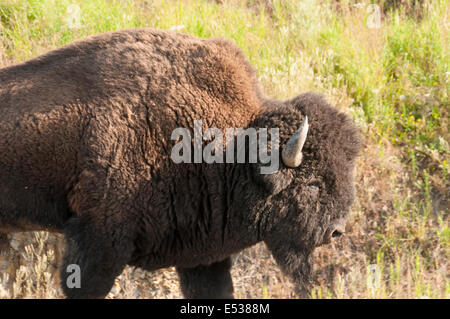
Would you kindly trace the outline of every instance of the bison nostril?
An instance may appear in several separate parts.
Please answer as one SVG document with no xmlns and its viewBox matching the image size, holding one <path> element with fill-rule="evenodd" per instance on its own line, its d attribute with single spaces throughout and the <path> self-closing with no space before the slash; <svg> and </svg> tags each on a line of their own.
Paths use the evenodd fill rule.
<svg viewBox="0 0 450 319">
<path fill-rule="evenodd" d="M 343 233 L 337 230 L 335 230 L 334 232 L 333 230 L 332 236 L 333 238 L 342 236 L 343 234 Z"/>
</svg>

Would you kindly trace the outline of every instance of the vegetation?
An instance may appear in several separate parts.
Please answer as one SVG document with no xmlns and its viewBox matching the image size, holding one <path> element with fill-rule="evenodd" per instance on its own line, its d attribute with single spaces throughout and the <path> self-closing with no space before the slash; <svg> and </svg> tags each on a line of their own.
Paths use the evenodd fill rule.
<svg viewBox="0 0 450 319">
<path fill-rule="evenodd" d="M 282 99 L 290 98 L 304 91 L 315 91 L 324 94 L 328 100 L 353 117 L 364 133 L 366 146 L 359 160 L 356 175 L 357 197 L 347 229 L 348 234 L 331 245 L 317 249 L 314 298 L 448 298 L 450 294 L 449 265 L 450 231 L 448 223 L 449 167 L 449 132 L 448 128 L 450 79 L 449 56 L 449 0 L 393 1 L 309 0 L 185 1 L 67 0 L 0 0 L 0 67 L 25 60 L 88 35 L 127 28 L 147 27 L 173 30 L 202 37 L 223 37 L 234 40 L 255 67 L 267 95 Z M 60 297 L 51 272 L 55 248 L 44 250 L 48 235 L 39 233 L 26 250 L 21 250 L 23 264 L 11 284 L 4 274 L 0 288 L 0 297 Z M 280 273 L 264 246 L 259 245 L 237 255 L 234 270 L 237 297 L 293 297 L 288 278 Z M 173 268 L 150 274 L 128 268 L 118 280 L 110 297 L 178 297 L 179 293 Z"/>
</svg>

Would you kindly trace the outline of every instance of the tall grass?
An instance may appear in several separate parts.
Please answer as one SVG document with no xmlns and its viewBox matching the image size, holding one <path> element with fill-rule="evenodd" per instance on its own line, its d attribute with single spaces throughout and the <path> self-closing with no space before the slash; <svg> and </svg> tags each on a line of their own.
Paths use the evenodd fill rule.
<svg viewBox="0 0 450 319">
<path fill-rule="evenodd" d="M 335 105 L 353 116 L 366 137 L 366 147 L 358 163 L 357 174 L 358 195 L 349 225 L 350 234 L 329 247 L 319 249 L 317 256 L 316 286 L 312 297 L 364 298 L 385 297 L 393 298 L 450 297 L 450 284 L 448 274 L 450 231 L 448 226 L 449 162 L 450 152 L 448 126 L 450 76 L 449 61 L 449 1 L 421 1 L 417 5 L 403 0 L 403 5 L 391 6 L 389 1 L 371 1 L 379 5 L 380 19 L 374 28 L 369 22 L 374 20 L 374 11 L 369 2 L 318 0 L 179 1 L 69 0 L 0 0 L 0 65 L 19 62 L 89 35 L 126 28 L 146 27 L 169 29 L 202 37 L 225 37 L 233 40 L 240 46 L 254 66 L 267 94 L 274 97 L 286 99 L 306 90 L 321 92 Z M 290 297 L 291 292 L 265 250 L 257 247 L 242 254 L 238 259 L 234 274 L 239 297 Z M 166 294 L 159 292 L 158 296 L 172 296 L 169 288 Z M 171 271 L 168 279 L 176 281 Z M 270 274 L 271 278 L 263 277 L 260 273 Z M 249 279 L 245 272 L 255 274 Z"/>
</svg>

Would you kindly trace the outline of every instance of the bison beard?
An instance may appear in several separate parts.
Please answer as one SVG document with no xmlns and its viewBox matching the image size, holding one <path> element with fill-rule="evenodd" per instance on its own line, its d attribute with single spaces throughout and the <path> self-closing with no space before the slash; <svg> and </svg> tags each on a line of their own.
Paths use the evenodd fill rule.
<svg viewBox="0 0 450 319">
<path fill-rule="evenodd" d="M 189 298 L 228 298 L 233 296 L 230 256 L 261 241 L 265 242 L 283 271 L 294 279 L 300 296 L 307 296 L 311 286 L 312 254 L 315 247 L 329 242 L 334 233 L 342 233 L 354 197 L 353 172 L 356 157 L 361 145 L 359 132 L 350 119 L 329 105 L 319 94 L 304 93 L 289 101 L 270 100 L 261 92 L 253 68 L 233 43 L 220 39 L 199 39 L 192 36 L 148 29 L 138 29 L 107 33 L 79 41 L 24 63 L 0 69 L 0 248 L 7 247 L 6 234 L 12 232 L 44 230 L 64 233 L 67 245 L 60 273 L 64 293 L 70 298 L 104 298 L 126 265 L 138 266 L 150 271 L 175 265 L 179 275 L 182 293 Z M 205 127 L 216 127 L 224 133 L 226 128 L 279 128 L 280 150 L 272 149 L 282 160 L 280 169 L 272 175 L 260 175 L 260 163 L 175 164 L 171 159 L 171 133 L 178 127 L 193 129 L 195 120 L 201 120 Z M 81 272 L 81 288 L 70 288 L 66 285 L 68 265 L 77 264 Z"/>
<path fill-rule="evenodd" d="M 312 250 L 306 248 L 296 243 L 289 242 L 279 243 L 279 247 L 271 241 L 267 241 L 267 245 L 273 256 L 283 272 L 290 277 L 291 277 L 295 284 L 295 291 L 298 296 L 305 298 L 309 296 L 309 292 L 312 285 Z"/>
</svg>

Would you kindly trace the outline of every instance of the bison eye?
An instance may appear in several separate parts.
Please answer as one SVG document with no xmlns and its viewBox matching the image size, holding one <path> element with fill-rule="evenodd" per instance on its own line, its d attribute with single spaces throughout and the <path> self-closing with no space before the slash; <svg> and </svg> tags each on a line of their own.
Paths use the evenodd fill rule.
<svg viewBox="0 0 450 319">
<path fill-rule="evenodd" d="M 317 198 L 320 192 L 320 185 L 321 187 L 320 181 L 316 180 L 312 180 L 307 184 L 307 188 L 309 193 L 312 198 Z"/>
<path fill-rule="evenodd" d="M 314 179 L 310 181 L 309 181 L 307 185 L 309 187 L 314 187 L 318 189 L 320 189 L 321 183 L 319 180 L 315 179 Z"/>
<path fill-rule="evenodd" d="M 337 230 L 335 230 L 334 232 L 333 230 L 332 236 L 333 238 L 342 236 L 343 235 L 342 232 L 341 232 Z"/>
<path fill-rule="evenodd" d="M 308 186 L 308 190 L 309 194 L 312 198 L 317 199 L 318 196 L 320 191 L 319 188 L 320 187 L 314 186 Z"/>
</svg>

